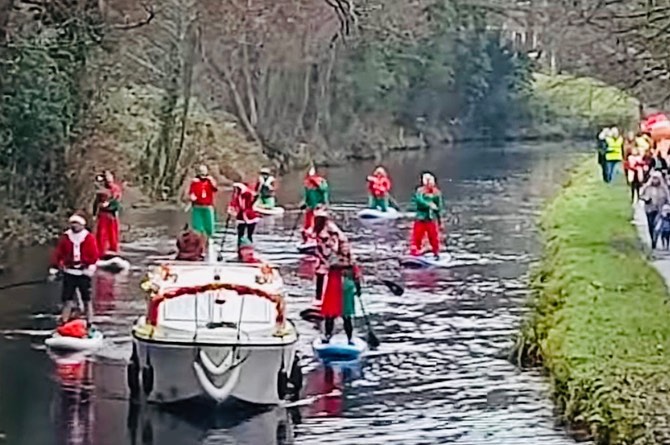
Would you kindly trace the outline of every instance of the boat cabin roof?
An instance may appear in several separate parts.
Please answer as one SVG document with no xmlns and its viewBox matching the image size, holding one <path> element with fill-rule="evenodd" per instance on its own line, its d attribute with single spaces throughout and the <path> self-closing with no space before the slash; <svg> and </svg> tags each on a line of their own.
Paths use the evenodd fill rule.
<svg viewBox="0 0 670 445">
<path fill-rule="evenodd" d="M 154 273 L 151 278 L 152 282 L 159 287 L 161 291 L 166 291 L 186 287 L 205 285 L 215 283 L 222 283 L 243 286 L 273 294 L 281 293 L 283 289 L 283 281 L 277 269 L 273 268 L 267 269 L 272 272 L 264 278 L 262 266 L 241 264 L 236 265 L 184 262 L 162 262 L 158 267 L 166 270 L 167 279 L 159 273 Z"/>
</svg>

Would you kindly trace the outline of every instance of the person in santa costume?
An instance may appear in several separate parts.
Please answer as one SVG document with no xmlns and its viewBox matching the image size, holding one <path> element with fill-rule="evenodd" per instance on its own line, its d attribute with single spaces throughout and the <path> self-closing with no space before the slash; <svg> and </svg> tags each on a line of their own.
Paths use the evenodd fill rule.
<svg viewBox="0 0 670 445">
<path fill-rule="evenodd" d="M 421 178 L 422 185 L 417 188 L 411 200 L 412 207 L 416 214 L 412 229 L 412 234 L 410 254 L 414 256 L 418 256 L 422 255 L 422 247 L 424 239 L 427 237 L 433 253 L 436 259 L 439 259 L 440 246 L 439 235 L 440 230 L 441 214 L 443 210 L 443 200 L 441 192 L 436 184 L 435 177 L 429 173 L 424 173 Z"/>
<path fill-rule="evenodd" d="M 76 292 L 78 291 L 84 305 L 87 324 L 90 325 L 92 319 L 93 311 L 91 300 L 91 279 L 95 271 L 96 263 L 100 257 L 95 237 L 86 229 L 86 221 L 80 214 L 74 214 L 69 219 L 70 228 L 61 235 L 51 260 L 50 274 L 55 275 L 59 271 L 63 273 L 62 294 L 63 309 L 61 315 L 61 323 L 69 322 L 72 309 L 76 304 Z"/>
<path fill-rule="evenodd" d="M 300 209 L 305 210 L 303 230 L 302 234 L 304 242 L 314 234 L 314 221 L 315 217 L 314 213 L 317 207 L 325 207 L 329 205 L 329 196 L 330 192 L 328 183 L 325 178 L 319 176 L 314 165 L 312 165 L 309 170 L 304 180 L 304 199 Z"/>
<path fill-rule="evenodd" d="M 121 208 L 121 201 L 122 191 L 121 187 L 115 180 L 113 173 L 107 169 L 103 174 L 96 179 L 97 187 L 95 200 L 93 206 L 93 215 L 97 217 L 95 233 L 97 244 L 101 255 L 108 253 L 119 253 L 120 228 L 119 221 L 119 215 Z"/>
<path fill-rule="evenodd" d="M 191 211 L 191 227 L 196 231 L 209 238 L 213 237 L 215 225 L 215 212 L 214 207 L 215 195 L 218 190 L 216 182 L 208 172 L 208 168 L 203 164 L 198 167 L 197 175 L 191 182 L 189 189 L 189 198 L 192 206 Z"/>
<path fill-rule="evenodd" d="M 261 264 L 262 262 L 255 254 L 253 244 L 247 237 L 241 237 L 238 247 L 238 261 L 247 264 Z"/>
<path fill-rule="evenodd" d="M 257 197 L 253 190 L 244 183 L 237 182 L 233 184 L 233 194 L 228 209 L 228 214 L 236 218 L 237 226 L 237 232 L 238 236 L 237 241 L 238 247 L 242 239 L 245 235 L 249 241 L 253 243 L 253 236 L 256 225 L 259 219 L 258 213 L 254 209 L 254 204 Z"/>
<path fill-rule="evenodd" d="M 390 196 L 390 192 L 392 185 L 391 181 L 386 171 L 383 167 L 379 166 L 374 170 L 373 175 L 367 177 L 369 197 L 369 208 L 376 209 L 386 212 L 388 209 Z"/>
<path fill-rule="evenodd" d="M 328 343 L 333 333 L 335 318 L 342 317 L 345 331 L 350 344 L 352 342 L 353 330 L 353 323 L 352 318 L 355 314 L 355 296 L 360 294 L 360 270 L 354 261 L 347 238 L 340 228 L 333 222 L 329 220 L 328 215 L 325 209 L 319 208 L 315 215 L 315 235 L 317 242 L 316 256 L 318 261 L 317 271 L 322 274 L 327 273 L 326 285 L 322 296 L 321 313 L 325 322 L 325 335 L 323 342 Z M 319 285 L 317 280 L 317 296 Z"/>
<path fill-rule="evenodd" d="M 260 175 L 254 189 L 258 197 L 258 202 L 261 207 L 269 209 L 275 208 L 276 204 L 276 200 L 275 196 L 276 190 L 276 178 L 271 173 L 270 168 L 262 168 L 260 171 Z"/>
</svg>

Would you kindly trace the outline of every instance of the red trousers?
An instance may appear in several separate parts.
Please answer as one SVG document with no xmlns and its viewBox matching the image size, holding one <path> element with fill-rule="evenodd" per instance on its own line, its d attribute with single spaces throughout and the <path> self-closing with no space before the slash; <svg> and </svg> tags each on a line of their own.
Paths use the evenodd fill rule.
<svg viewBox="0 0 670 445">
<path fill-rule="evenodd" d="M 411 255 L 421 255 L 422 251 L 423 240 L 427 236 L 432 252 L 437 255 L 440 251 L 439 230 L 437 221 L 421 221 L 417 220 L 413 222 L 411 245 L 410 251 Z"/>
<path fill-rule="evenodd" d="M 305 212 L 304 218 L 303 229 L 303 237 L 306 242 L 309 232 L 313 232 L 314 224 L 314 209 L 307 208 Z"/>
<path fill-rule="evenodd" d="M 100 212 L 98 215 L 96 231 L 96 239 L 100 255 L 104 255 L 108 252 L 119 252 L 119 222 L 117 217 L 107 212 Z"/>
</svg>

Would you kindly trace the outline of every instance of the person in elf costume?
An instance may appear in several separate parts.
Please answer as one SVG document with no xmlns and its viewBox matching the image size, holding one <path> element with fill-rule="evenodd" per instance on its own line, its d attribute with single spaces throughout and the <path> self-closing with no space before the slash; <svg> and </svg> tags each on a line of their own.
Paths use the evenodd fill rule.
<svg viewBox="0 0 670 445">
<path fill-rule="evenodd" d="M 276 200 L 275 196 L 276 188 L 275 184 L 276 180 L 274 176 L 272 176 L 269 168 L 262 168 L 260 171 L 260 175 L 255 186 L 255 191 L 258 197 L 258 200 L 261 207 L 269 209 L 273 209 L 276 204 Z"/>
<path fill-rule="evenodd" d="M 238 260 L 243 263 L 248 264 L 259 264 L 263 262 L 256 257 L 252 242 L 246 237 L 241 237 L 238 247 Z"/>
<path fill-rule="evenodd" d="M 253 236 L 259 217 L 257 213 L 254 209 L 254 204 L 256 200 L 256 195 L 250 187 L 240 182 L 233 183 L 233 194 L 228 209 L 228 214 L 234 217 L 237 221 L 238 247 L 246 232 L 246 238 L 253 243 Z"/>
<path fill-rule="evenodd" d="M 178 251 L 176 258 L 179 261 L 203 261 L 205 257 L 205 240 L 203 236 L 197 232 L 193 231 L 189 227 L 187 223 L 178 238 L 176 243 Z"/>
<path fill-rule="evenodd" d="M 439 257 L 440 246 L 439 235 L 439 228 L 441 220 L 441 214 L 443 211 L 443 200 L 441 192 L 436 184 L 435 177 L 429 173 L 424 173 L 421 179 L 422 185 L 418 187 L 413 196 L 411 201 L 413 209 L 416 213 L 415 219 L 413 224 L 410 254 L 414 256 L 418 256 L 422 255 L 422 247 L 425 236 L 427 237 L 431 247 L 432 252 L 437 260 Z"/>
<path fill-rule="evenodd" d="M 312 165 L 309 170 L 304 180 L 304 201 L 301 207 L 305 212 L 304 222 L 302 235 L 304 243 L 314 234 L 315 210 L 319 207 L 324 207 L 329 205 L 329 196 L 330 192 L 328 183 L 325 178 L 319 176 L 314 165 Z"/>
<path fill-rule="evenodd" d="M 101 255 L 111 252 L 118 253 L 119 249 L 120 228 L 119 225 L 119 213 L 121 209 L 121 199 L 122 191 L 121 187 L 115 180 L 113 173 L 107 169 L 104 173 L 96 178 L 97 189 L 92 214 L 97 217 L 97 221 L 95 233 L 98 248 Z"/>
<path fill-rule="evenodd" d="M 216 182 L 208 172 L 208 168 L 204 165 L 199 165 L 196 176 L 191 182 L 189 189 L 189 198 L 192 206 L 191 211 L 191 226 L 195 231 L 204 235 L 208 238 L 212 237 L 214 233 L 215 221 L 215 212 L 214 207 L 215 195 L 218 190 Z"/>
<path fill-rule="evenodd" d="M 392 185 L 391 181 L 387 173 L 383 167 L 379 166 L 374 170 L 373 175 L 367 177 L 369 196 L 369 208 L 374 209 L 378 209 L 384 212 L 388 210 L 390 196 L 390 192 Z"/>
<path fill-rule="evenodd" d="M 350 344 L 352 343 L 353 329 L 353 323 L 352 318 L 355 314 L 355 296 L 360 294 L 360 270 L 354 261 L 347 237 L 335 223 L 329 220 L 327 213 L 322 207 L 315 215 L 315 236 L 317 240 L 316 258 L 319 264 L 317 268 L 327 273 L 326 286 L 323 293 L 321 308 L 321 314 L 325 321 L 324 343 L 328 343 L 332 335 L 336 318 L 342 317 L 345 331 Z"/>
<path fill-rule="evenodd" d="M 70 321 L 72 309 L 76 306 L 76 294 L 78 290 L 85 307 L 87 325 L 90 325 L 93 314 L 93 309 L 91 301 L 91 287 L 92 277 L 96 269 L 96 263 L 99 259 L 99 253 L 95 237 L 86 229 L 86 221 L 80 214 L 74 214 L 69 219 L 70 228 L 61 235 L 51 260 L 50 275 L 54 276 L 59 272 L 63 273 L 62 292 L 61 296 L 63 304 L 60 321 L 64 324 Z"/>
</svg>

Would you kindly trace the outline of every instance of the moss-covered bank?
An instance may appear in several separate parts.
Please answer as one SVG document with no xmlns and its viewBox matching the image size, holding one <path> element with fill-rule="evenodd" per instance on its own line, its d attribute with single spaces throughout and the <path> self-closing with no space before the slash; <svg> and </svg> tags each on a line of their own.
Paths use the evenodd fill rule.
<svg viewBox="0 0 670 445">
<path fill-rule="evenodd" d="M 626 187 L 622 184 L 607 186 L 600 182 L 596 164 L 588 162 L 578 168 L 558 196 L 544 211 L 541 222 L 546 245 L 541 262 L 534 272 L 532 309 L 517 340 L 516 358 L 523 365 L 542 365 L 550 376 L 557 408 L 566 422 L 576 431 L 590 435 L 600 444 L 670 444 L 670 310 L 664 281 L 646 260 L 635 230 L 630 223 L 632 213 Z"/>
</svg>

